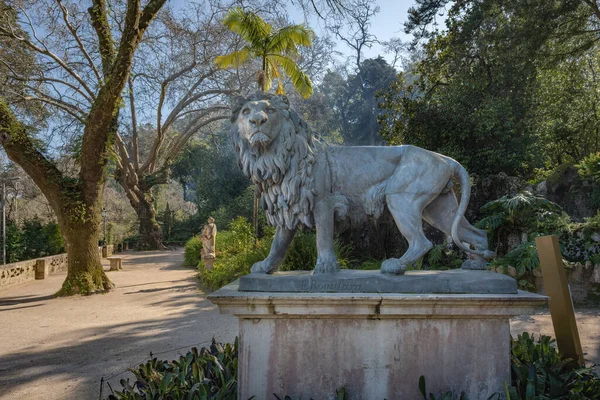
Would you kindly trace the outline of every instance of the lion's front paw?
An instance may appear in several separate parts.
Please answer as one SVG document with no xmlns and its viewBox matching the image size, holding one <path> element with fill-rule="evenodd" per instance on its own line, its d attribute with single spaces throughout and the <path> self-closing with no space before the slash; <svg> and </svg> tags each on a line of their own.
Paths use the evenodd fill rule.
<svg viewBox="0 0 600 400">
<path fill-rule="evenodd" d="M 319 257 L 315 268 L 312 274 L 329 273 L 334 273 L 339 271 L 340 269 L 339 263 L 335 257 L 331 258 L 321 258 Z"/>
<path fill-rule="evenodd" d="M 404 273 L 407 268 L 407 266 L 400 263 L 400 259 L 392 258 L 384 261 L 383 262 L 381 268 L 381 272 L 384 273 L 394 274 L 399 275 L 403 275 Z"/>
<path fill-rule="evenodd" d="M 251 273 L 264 274 L 271 274 L 276 268 L 273 264 L 268 261 L 268 259 L 255 263 L 251 268 Z"/>
</svg>

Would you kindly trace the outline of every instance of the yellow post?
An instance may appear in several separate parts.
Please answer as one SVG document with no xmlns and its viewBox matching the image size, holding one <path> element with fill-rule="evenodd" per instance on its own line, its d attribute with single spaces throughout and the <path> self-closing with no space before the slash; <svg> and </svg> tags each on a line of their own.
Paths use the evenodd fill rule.
<svg viewBox="0 0 600 400">
<path fill-rule="evenodd" d="M 569 358 L 573 360 L 570 364 L 571 367 L 585 366 L 581 344 L 576 323 L 574 309 L 560 250 L 558 239 L 556 235 L 536 237 L 536 245 L 540 261 L 541 268 L 547 295 L 550 299 L 549 306 L 557 343 L 559 351 L 564 358 Z"/>
</svg>

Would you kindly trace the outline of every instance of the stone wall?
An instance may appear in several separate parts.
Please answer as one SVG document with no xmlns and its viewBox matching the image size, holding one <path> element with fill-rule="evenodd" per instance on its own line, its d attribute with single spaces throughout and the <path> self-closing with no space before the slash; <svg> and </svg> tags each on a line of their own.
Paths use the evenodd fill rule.
<svg viewBox="0 0 600 400">
<path fill-rule="evenodd" d="M 17 284 L 35 279 L 36 264 L 38 260 L 28 260 L 0 266 L 0 289 Z"/>
<path fill-rule="evenodd" d="M 600 304 L 600 264 L 594 265 L 589 261 L 582 263 L 578 262 L 564 267 L 571 294 L 574 303 L 578 305 L 596 305 Z M 511 266 L 505 267 L 501 266 L 496 268 L 492 268 L 493 271 L 506 274 L 518 280 L 530 282 L 533 286 L 524 290 L 534 291 L 539 294 L 546 295 L 544 281 L 541 269 L 535 269 L 532 274 L 524 276 L 518 277 L 516 268 Z"/>
<path fill-rule="evenodd" d="M 61 272 L 66 272 L 68 267 L 68 257 L 66 253 L 56 255 L 43 258 L 41 259 L 45 261 L 47 270 L 49 274 Z"/>
<path fill-rule="evenodd" d="M 21 261 L 0 266 L 0 289 L 6 288 L 10 286 L 37 279 L 44 279 L 50 274 L 66 272 L 68 265 L 68 257 L 66 252 L 61 254 L 29 260 Z M 103 249 L 100 245 L 98 249 L 100 257 L 103 258 Z M 113 245 L 109 245 L 109 253 L 112 255 Z"/>
<path fill-rule="evenodd" d="M 576 263 L 572 266 L 565 269 L 567 278 L 574 303 L 583 305 L 600 304 L 600 265 L 593 265 L 589 261 L 585 263 Z M 541 294 L 546 294 L 543 278 L 540 270 L 534 270 L 536 291 Z"/>
<path fill-rule="evenodd" d="M 43 279 L 49 274 L 67 271 L 67 254 L 63 253 L 57 255 L 45 257 L 37 259 L 21 261 L 0 266 L 0 288 L 8 287 L 16 284 L 38 279 Z"/>
</svg>

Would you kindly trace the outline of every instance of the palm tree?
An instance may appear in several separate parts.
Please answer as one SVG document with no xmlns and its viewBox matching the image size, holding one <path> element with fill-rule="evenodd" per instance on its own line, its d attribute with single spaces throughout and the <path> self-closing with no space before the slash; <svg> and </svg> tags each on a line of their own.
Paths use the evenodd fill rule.
<svg viewBox="0 0 600 400">
<path fill-rule="evenodd" d="M 250 59 L 260 58 L 262 67 L 256 78 L 260 90 L 266 92 L 270 89 L 273 79 L 277 78 L 277 94 L 284 94 L 280 70 L 290 77 L 295 88 L 305 99 L 313 93 L 311 80 L 299 67 L 295 61 L 299 55 L 298 46 L 311 46 L 314 33 L 311 29 L 304 25 L 289 25 L 275 30 L 259 16 L 251 11 L 246 11 L 239 7 L 235 7 L 228 11 L 222 23 L 231 30 L 240 35 L 247 43 L 242 49 L 215 58 L 215 64 L 221 68 L 238 67 Z"/>
</svg>

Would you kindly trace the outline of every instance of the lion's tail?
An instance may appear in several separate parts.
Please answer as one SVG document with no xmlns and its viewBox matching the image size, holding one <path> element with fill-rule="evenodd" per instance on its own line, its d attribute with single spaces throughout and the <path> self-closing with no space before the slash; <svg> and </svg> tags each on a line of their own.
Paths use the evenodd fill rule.
<svg viewBox="0 0 600 400">
<path fill-rule="evenodd" d="M 470 198 L 471 187 L 469 175 L 465 168 L 461 164 L 454 160 L 452 160 L 454 167 L 454 176 L 459 180 L 461 188 L 461 197 L 457 212 L 454 218 L 451 230 L 452 239 L 457 246 L 466 252 L 478 255 L 487 259 L 494 253 L 487 250 L 482 251 L 471 249 L 469 245 L 461 241 L 458 235 L 458 231 L 461 221 L 465 214 Z"/>
</svg>

